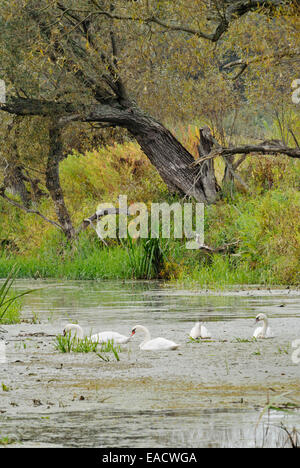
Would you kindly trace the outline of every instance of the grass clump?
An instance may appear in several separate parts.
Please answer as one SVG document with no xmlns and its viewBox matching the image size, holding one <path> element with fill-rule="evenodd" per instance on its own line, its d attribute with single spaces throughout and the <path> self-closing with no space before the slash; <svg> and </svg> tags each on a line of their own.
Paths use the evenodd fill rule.
<svg viewBox="0 0 300 468">
<path fill-rule="evenodd" d="M 254 337 L 250 338 L 252 339 L 236 338 L 235 337 L 235 341 L 232 342 L 241 343 L 252 343 L 257 342 L 257 339 Z"/>
<path fill-rule="evenodd" d="M 9 272 L 7 277 L 0 289 L 0 323 L 5 324 L 20 323 L 20 315 L 21 305 L 20 298 L 36 290 L 28 290 L 22 293 L 18 294 L 13 293 L 12 286 L 16 279 L 18 272 L 19 268 L 14 264 Z"/>
<path fill-rule="evenodd" d="M 104 357 L 102 353 L 112 353 L 116 360 L 120 361 L 119 354 L 121 351 L 121 347 L 115 344 L 113 340 L 109 340 L 103 343 L 92 341 L 90 337 L 84 337 L 83 339 L 79 339 L 75 336 L 72 336 L 71 333 L 66 333 L 66 335 L 58 335 L 55 337 L 54 344 L 55 349 L 62 353 L 87 353 L 92 352 L 96 353 L 99 358 L 105 361 L 109 361 L 110 360 L 108 356 Z"/>
<path fill-rule="evenodd" d="M 235 199 L 228 203 L 219 202 L 215 205 L 206 207 L 205 220 L 205 244 L 217 247 L 238 240 L 238 246 L 234 251 L 223 254 L 205 255 L 197 251 L 192 252 L 188 261 L 181 269 L 178 276 L 178 282 L 186 284 L 196 284 L 203 287 L 250 284 L 273 285 L 300 285 L 300 192 L 292 188 L 276 188 L 256 195 L 236 194 Z"/>
<path fill-rule="evenodd" d="M 139 239 L 139 241 L 134 242 L 132 238 L 129 235 L 125 246 L 127 251 L 133 278 L 138 279 L 146 279 L 159 278 L 167 258 L 168 243 L 164 242 L 162 238 L 155 238 Z"/>
<path fill-rule="evenodd" d="M 1 385 L 2 391 L 5 392 L 9 392 L 10 390 L 10 389 L 6 384 L 2 382 Z"/>
<path fill-rule="evenodd" d="M 15 443 L 16 441 L 15 439 L 8 437 L 4 437 L 0 438 L 0 446 L 5 446 Z"/>
</svg>

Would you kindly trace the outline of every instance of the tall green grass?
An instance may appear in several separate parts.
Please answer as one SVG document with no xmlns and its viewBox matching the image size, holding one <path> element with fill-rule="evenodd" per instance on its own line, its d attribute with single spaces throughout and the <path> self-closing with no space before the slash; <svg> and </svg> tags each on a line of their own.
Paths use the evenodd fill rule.
<svg viewBox="0 0 300 468">
<path fill-rule="evenodd" d="M 108 240 L 108 247 L 104 246 L 92 229 L 86 229 L 72 245 L 66 241 L 60 232 L 36 216 L 21 212 L 17 208 L 9 206 L 0 197 L 1 228 L 0 245 L 4 246 L 0 252 L 0 278 L 6 278 L 15 264 L 17 265 L 16 277 L 29 278 L 94 279 L 171 279 L 189 285 L 225 287 L 232 284 L 300 285 L 300 162 L 287 157 L 264 156 L 248 157 L 238 170 L 251 189 L 245 194 L 238 185 L 222 193 L 222 198 L 216 204 L 205 207 L 205 243 L 213 248 L 235 241 L 239 242 L 237 248 L 226 254 L 206 255 L 199 251 L 186 251 L 184 240 L 143 239 L 134 241 L 129 238 L 121 244 L 116 240 Z M 63 161 L 61 167 L 62 184 L 75 226 L 85 217 L 94 212 L 99 202 L 110 201 L 115 203 L 119 194 L 128 194 L 128 201 L 142 201 L 149 205 L 151 201 L 173 201 L 155 170 L 143 155 L 136 144 L 117 145 L 82 155 L 74 153 Z M 38 209 L 50 218 L 55 219 L 55 214 L 49 198 L 43 198 Z M 192 150 L 196 140 L 193 132 L 187 135 L 186 146 Z M 219 183 L 223 170 L 222 161 L 217 158 L 215 162 L 218 167 L 217 176 Z"/>
<path fill-rule="evenodd" d="M 131 269 L 132 275 L 135 279 L 146 279 L 159 278 L 164 265 L 167 260 L 168 242 L 167 242 L 160 238 L 155 238 L 139 239 L 138 241 L 134 242 L 132 238 L 128 235 L 127 243 L 123 243 L 127 251 Z"/>
<path fill-rule="evenodd" d="M 19 268 L 15 265 L 13 265 L 8 273 L 7 277 L 2 285 L 0 289 L 0 323 L 15 323 L 20 321 L 20 317 L 19 313 L 21 308 L 20 298 L 27 294 L 31 293 L 36 290 L 28 290 L 22 293 L 18 294 L 13 293 L 12 286 L 15 281 L 18 274 Z"/>
<path fill-rule="evenodd" d="M 56 335 L 54 342 L 54 346 L 56 350 L 62 353 L 87 353 L 92 352 L 96 353 L 99 358 L 104 361 L 110 361 L 109 356 L 102 355 L 104 354 L 111 353 L 118 362 L 120 360 L 119 355 L 121 351 L 120 345 L 115 344 L 113 340 L 108 340 L 107 342 L 103 343 L 94 342 L 87 336 L 82 339 L 78 339 L 76 336 L 72 336 L 70 332 L 65 335 Z"/>
</svg>

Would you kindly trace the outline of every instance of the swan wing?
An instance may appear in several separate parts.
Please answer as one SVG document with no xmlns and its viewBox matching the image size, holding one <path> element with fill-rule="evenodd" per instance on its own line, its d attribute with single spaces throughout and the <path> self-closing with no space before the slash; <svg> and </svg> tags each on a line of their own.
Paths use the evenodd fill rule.
<svg viewBox="0 0 300 468">
<path fill-rule="evenodd" d="M 210 334 L 207 329 L 203 324 L 201 327 L 201 338 L 206 339 L 211 338 L 211 334 Z"/>
<path fill-rule="evenodd" d="M 174 350 L 176 349 L 180 346 L 174 342 L 173 341 L 162 338 L 158 337 L 160 338 L 153 339 L 141 344 L 140 347 L 143 350 Z"/>
<path fill-rule="evenodd" d="M 130 339 L 131 338 L 124 335 L 122 335 L 117 332 L 110 331 L 106 331 L 91 336 L 91 340 L 95 342 L 104 343 L 109 341 L 113 341 L 118 344 L 127 343 Z"/>
<path fill-rule="evenodd" d="M 268 327 L 266 333 L 266 338 L 273 338 L 274 336 L 270 328 L 271 327 Z"/>
<path fill-rule="evenodd" d="M 261 335 L 263 328 L 264 327 L 257 327 L 254 332 L 253 335 L 254 338 L 259 338 L 259 335 Z"/>
<path fill-rule="evenodd" d="M 257 339 L 262 338 L 273 338 L 274 336 L 270 328 L 271 327 L 268 327 L 265 333 L 265 336 L 262 335 L 263 329 L 263 327 L 257 327 L 253 334 L 253 337 Z"/>
<path fill-rule="evenodd" d="M 196 339 L 200 337 L 201 333 L 201 330 L 200 332 L 199 327 L 197 323 L 192 329 L 189 336 L 193 338 L 194 339 Z"/>
</svg>

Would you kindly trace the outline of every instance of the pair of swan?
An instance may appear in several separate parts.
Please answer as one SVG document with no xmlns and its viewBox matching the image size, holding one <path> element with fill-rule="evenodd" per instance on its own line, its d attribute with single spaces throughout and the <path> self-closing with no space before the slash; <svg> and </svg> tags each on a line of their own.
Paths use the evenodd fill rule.
<svg viewBox="0 0 300 468">
<path fill-rule="evenodd" d="M 129 337 L 112 331 L 108 331 L 95 334 L 90 337 L 91 341 L 100 343 L 104 343 L 110 340 L 114 341 L 117 344 L 124 344 L 129 342 L 132 337 L 137 331 L 141 331 L 144 333 L 145 337 L 144 341 L 140 344 L 140 350 L 149 350 L 153 351 L 158 350 L 173 350 L 178 349 L 179 345 L 172 341 L 161 337 L 153 339 L 151 337 L 149 330 L 145 327 L 141 325 L 137 325 L 133 327 L 131 333 Z M 83 339 L 84 335 L 82 328 L 76 324 L 67 324 L 63 331 L 64 336 L 69 333 L 71 333 L 74 331 L 75 336 L 79 339 Z"/>
<path fill-rule="evenodd" d="M 117 344 L 124 344 L 129 342 L 131 336 L 128 337 L 124 335 L 122 335 L 117 332 L 109 331 L 98 333 L 90 336 L 90 340 L 94 342 L 98 342 L 99 344 L 103 343 L 107 343 L 109 341 L 113 341 Z M 67 324 L 62 332 L 64 336 L 69 333 L 73 331 L 78 340 L 84 339 L 84 333 L 82 328 L 77 324 Z"/>
<path fill-rule="evenodd" d="M 255 323 L 262 321 L 263 323 L 262 327 L 257 327 L 253 333 L 253 337 L 257 339 L 272 338 L 273 336 L 270 328 L 268 325 L 268 318 L 265 314 L 261 313 L 256 316 Z M 210 339 L 211 336 L 207 329 L 202 322 L 197 322 L 192 329 L 189 336 L 195 339 L 201 338 L 202 339 Z"/>
<path fill-rule="evenodd" d="M 197 338 L 206 339 L 210 339 L 211 337 L 211 336 L 207 329 L 204 325 L 203 322 L 196 322 L 194 326 L 190 332 L 189 336 L 194 339 L 199 339 Z"/>
</svg>

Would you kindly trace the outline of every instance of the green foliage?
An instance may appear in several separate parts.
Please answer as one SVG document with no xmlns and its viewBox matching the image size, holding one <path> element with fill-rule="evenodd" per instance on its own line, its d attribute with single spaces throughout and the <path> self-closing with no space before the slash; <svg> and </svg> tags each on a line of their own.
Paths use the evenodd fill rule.
<svg viewBox="0 0 300 468">
<path fill-rule="evenodd" d="M 129 238 L 121 244 L 117 239 L 107 239 L 108 247 L 101 242 L 90 228 L 82 232 L 71 245 L 60 232 L 34 215 L 24 213 L 16 208 L 9 206 L 0 198 L 2 248 L 0 252 L 0 277 L 7 277 L 14 265 L 18 265 L 15 277 L 83 279 L 150 279 L 157 278 L 177 280 L 188 285 L 224 287 L 231 284 L 299 284 L 300 258 L 300 221 L 299 204 L 300 162 L 284 156 L 248 156 L 241 168 L 241 175 L 250 187 L 250 193 L 244 193 L 238 185 L 227 193 L 223 192 L 222 198 L 218 203 L 206 207 L 205 218 L 205 244 L 216 247 L 235 241 L 239 241 L 238 247 L 226 254 L 205 255 L 198 251 L 186 251 L 183 240 L 146 239 L 134 240 Z M 156 172 L 135 143 L 126 143 L 91 152 L 85 155 L 73 154 L 62 162 L 62 179 L 68 205 L 74 210 L 74 224 L 81 222 L 83 218 L 95 212 L 99 201 L 117 202 L 117 195 L 128 194 L 128 201 L 143 201 L 149 208 L 152 201 L 173 203 L 175 198 L 169 194 Z M 192 126 L 185 133 L 182 126 L 177 131 L 185 146 L 196 155 L 195 149 L 198 129 Z M 55 217 L 48 199 L 43 199 L 39 204 L 39 210 L 51 218 Z M 217 157 L 215 164 L 218 179 L 221 183 L 224 166 L 221 159 Z M 20 308 L 15 301 L 10 308 L 10 313 Z M 9 321 L 7 310 L 5 318 Z"/>
<path fill-rule="evenodd" d="M 15 439 L 8 437 L 2 437 L 0 440 L 0 445 L 4 446 L 8 446 L 7 445 L 15 443 L 16 441 Z"/>
<path fill-rule="evenodd" d="M 128 240 L 124 244 L 128 253 L 132 274 L 135 279 L 146 279 L 159 278 L 161 272 L 167 257 L 168 243 L 159 238 L 138 239 L 138 241 L 134 241 L 128 233 Z"/>
<path fill-rule="evenodd" d="M 10 387 L 9 387 L 4 383 L 2 381 L 1 386 L 3 392 L 8 392 L 10 391 Z"/>
<path fill-rule="evenodd" d="M 0 289 L 0 323 L 14 323 L 19 321 L 19 312 L 21 307 L 19 299 L 24 296 L 35 291 L 36 290 L 29 290 L 24 292 L 16 295 L 12 293 L 12 288 L 13 284 L 16 279 L 18 272 L 18 267 L 14 264 Z"/>
<path fill-rule="evenodd" d="M 282 179 L 278 187 L 264 192 L 259 191 L 251 196 L 235 193 L 235 197 L 229 202 L 220 202 L 213 206 L 206 207 L 205 222 L 205 243 L 214 246 L 220 246 L 235 240 L 239 240 L 238 249 L 226 255 L 216 254 L 212 256 L 202 255 L 194 251 L 187 265 L 181 268 L 178 280 L 184 283 L 193 283 L 203 286 L 215 285 L 222 286 L 233 284 L 300 284 L 300 193 L 293 186 L 293 182 L 288 188 Z"/>
<path fill-rule="evenodd" d="M 116 360 L 119 361 L 119 352 L 121 352 L 121 347 L 115 344 L 113 340 L 109 340 L 104 343 L 100 343 L 92 341 L 89 336 L 79 340 L 76 336 L 72 336 L 70 332 L 65 335 L 58 335 L 55 337 L 54 344 L 55 349 L 62 353 L 86 353 L 93 352 L 97 354 L 101 360 L 110 361 L 108 356 L 103 357 L 101 353 L 112 353 Z"/>
</svg>

